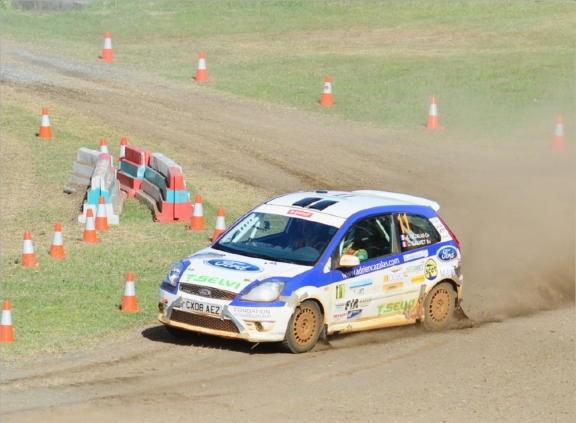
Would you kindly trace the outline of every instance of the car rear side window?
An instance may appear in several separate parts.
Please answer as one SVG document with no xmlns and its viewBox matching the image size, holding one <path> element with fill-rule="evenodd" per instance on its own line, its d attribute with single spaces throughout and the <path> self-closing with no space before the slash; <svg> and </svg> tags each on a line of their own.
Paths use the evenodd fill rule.
<svg viewBox="0 0 576 423">
<path fill-rule="evenodd" d="M 400 236 L 400 243 L 402 252 L 413 250 L 437 243 L 441 240 L 441 236 L 426 217 L 419 215 L 402 213 L 395 214 L 398 230 L 397 232 Z"/>
</svg>

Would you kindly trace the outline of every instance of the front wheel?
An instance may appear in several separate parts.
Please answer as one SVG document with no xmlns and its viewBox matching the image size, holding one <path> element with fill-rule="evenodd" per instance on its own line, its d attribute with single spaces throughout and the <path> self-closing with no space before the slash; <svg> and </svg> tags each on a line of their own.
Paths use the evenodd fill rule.
<svg viewBox="0 0 576 423">
<path fill-rule="evenodd" d="M 454 290 L 449 283 L 441 283 L 433 288 L 429 293 L 424 302 L 424 327 L 429 330 L 434 331 L 439 331 L 447 328 L 450 324 L 453 316 L 455 304 L 455 295 Z"/>
<path fill-rule="evenodd" d="M 296 308 L 290 320 L 286 333 L 285 338 L 280 345 L 281 349 L 287 352 L 298 353 L 303 353 L 312 349 L 315 345 L 321 333 L 321 329 L 323 326 L 323 318 L 319 307 L 317 303 L 313 301 L 305 301 Z"/>
</svg>

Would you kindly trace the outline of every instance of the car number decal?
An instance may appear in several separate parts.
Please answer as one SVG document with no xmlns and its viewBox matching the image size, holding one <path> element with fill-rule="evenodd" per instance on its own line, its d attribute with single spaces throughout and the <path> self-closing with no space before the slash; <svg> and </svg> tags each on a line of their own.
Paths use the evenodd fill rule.
<svg viewBox="0 0 576 423">
<path fill-rule="evenodd" d="M 213 314 L 220 314 L 220 306 L 198 302 L 186 300 L 182 300 L 182 307 L 188 311 L 192 311 Z"/>
</svg>

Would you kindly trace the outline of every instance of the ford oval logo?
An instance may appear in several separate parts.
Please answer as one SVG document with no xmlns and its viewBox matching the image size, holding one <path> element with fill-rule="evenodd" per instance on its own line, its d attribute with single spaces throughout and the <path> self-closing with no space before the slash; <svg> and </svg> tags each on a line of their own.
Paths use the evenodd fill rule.
<svg viewBox="0 0 576 423">
<path fill-rule="evenodd" d="M 437 255 L 440 260 L 445 261 L 449 261 L 453 260 L 457 258 L 457 251 L 454 247 L 448 246 L 447 246 L 438 250 Z"/>
<path fill-rule="evenodd" d="M 211 292 L 210 290 L 206 289 L 201 289 L 197 292 L 201 295 L 204 296 L 210 296 Z"/>
<path fill-rule="evenodd" d="M 216 259 L 208 260 L 204 261 L 205 264 L 216 267 L 231 270 L 237 271 L 252 272 L 258 272 L 263 270 L 259 267 L 248 263 L 238 261 L 230 260 Z"/>
</svg>

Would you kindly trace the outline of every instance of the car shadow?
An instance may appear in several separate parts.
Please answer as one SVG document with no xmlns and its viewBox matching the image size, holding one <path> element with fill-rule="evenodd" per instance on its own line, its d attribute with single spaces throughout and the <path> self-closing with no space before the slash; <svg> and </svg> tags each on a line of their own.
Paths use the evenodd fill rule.
<svg viewBox="0 0 576 423">
<path fill-rule="evenodd" d="M 168 333 L 164 325 L 160 325 L 144 329 L 141 333 L 143 337 L 151 341 L 169 344 L 195 347 L 200 348 L 224 350 L 253 355 L 254 354 L 269 354 L 282 353 L 279 349 L 277 343 L 254 343 L 241 340 L 229 339 L 194 332 L 190 332 L 183 337 L 176 337 Z"/>
</svg>

